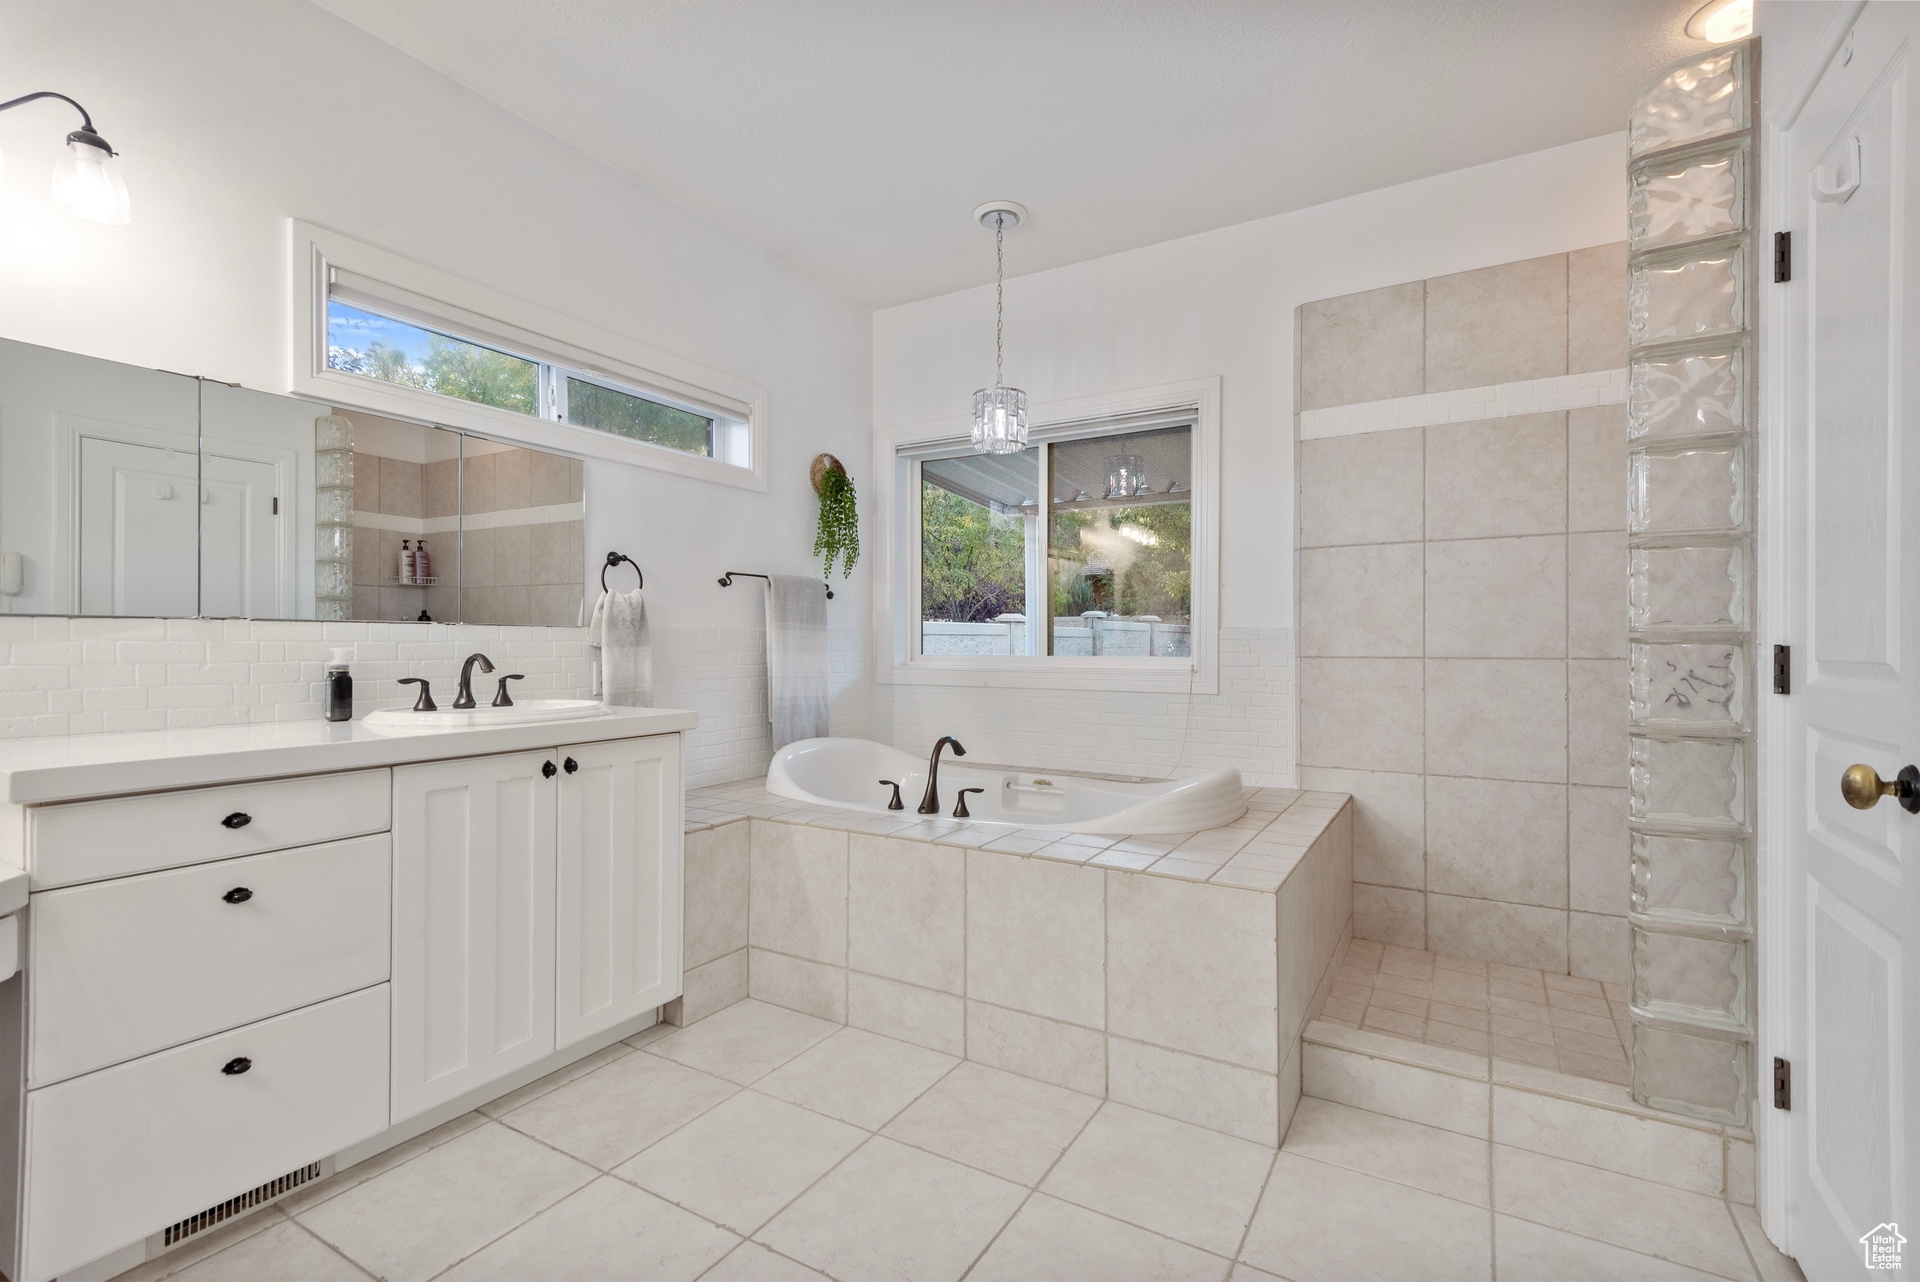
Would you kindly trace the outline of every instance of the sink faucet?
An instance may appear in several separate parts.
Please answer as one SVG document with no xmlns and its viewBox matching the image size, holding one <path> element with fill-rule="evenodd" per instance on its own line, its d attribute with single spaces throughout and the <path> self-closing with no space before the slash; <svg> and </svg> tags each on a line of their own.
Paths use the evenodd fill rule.
<svg viewBox="0 0 1920 1282">
<path fill-rule="evenodd" d="M 490 673 L 494 671 L 494 666 L 485 654 L 476 652 L 465 659 L 461 672 L 457 697 L 451 706 L 456 709 L 471 709 L 477 705 L 472 692 L 472 672 L 476 663 L 480 665 L 482 672 Z"/>
<path fill-rule="evenodd" d="M 935 743 L 929 762 L 927 786 L 916 812 L 922 815 L 938 815 L 941 810 L 938 792 L 938 770 L 941 751 L 946 745 L 951 745 L 956 756 L 966 756 L 966 751 L 958 740 L 950 736 L 943 736 Z"/>
</svg>

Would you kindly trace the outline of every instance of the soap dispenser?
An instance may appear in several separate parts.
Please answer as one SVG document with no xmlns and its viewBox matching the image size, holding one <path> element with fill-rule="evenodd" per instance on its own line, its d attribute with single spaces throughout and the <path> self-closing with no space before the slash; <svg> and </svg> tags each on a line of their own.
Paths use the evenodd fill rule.
<svg viewBox="0 0 1920 1282">
<path fill-rule="evenodd" d="M 353 687 L 349 664 L 353 652 L 350 647 L 337 647 L 330 650 L 331 658 L 326 668 L 325 714 L 328 721 L 350 721 L 353 714 Z"/>
</svg>

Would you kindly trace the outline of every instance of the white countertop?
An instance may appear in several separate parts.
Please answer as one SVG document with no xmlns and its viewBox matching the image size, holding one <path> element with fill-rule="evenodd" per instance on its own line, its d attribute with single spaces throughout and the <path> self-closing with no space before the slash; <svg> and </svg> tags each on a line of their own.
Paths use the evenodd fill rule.
<svg viewBox="0 0 1920 1282">
<path fill-rule="evenodd" d="M 536 749 L 691 730 L 699 718 L 693 711 L 621 707 L 604 716 L 526 725 L 468 728 L 399 735 L 376 733 L 358 721 L 335 723 L 317 720 L 195 729 L 51 737 L 0 742 L 0 801 L 16 804 L 40 804 L 94 797 Z"/>
</svg>

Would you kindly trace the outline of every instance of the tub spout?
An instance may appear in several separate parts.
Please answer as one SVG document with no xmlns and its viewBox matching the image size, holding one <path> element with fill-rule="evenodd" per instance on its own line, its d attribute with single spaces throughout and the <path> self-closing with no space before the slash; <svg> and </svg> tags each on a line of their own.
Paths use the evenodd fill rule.
<svg viewBox="0 0 1920 1282">
<path fill-rule="evenodd" d="M 943 736 L 934 745 L 929 761 L 927 786 L 916 812 L 922 815 L 938 815 L 941 810 L 938 789 L 938 771 L 942 749 L 950 744 L 956 756 L 966 756 L 966 751 L 959 741 L 951 736 Z"/>
</svg>

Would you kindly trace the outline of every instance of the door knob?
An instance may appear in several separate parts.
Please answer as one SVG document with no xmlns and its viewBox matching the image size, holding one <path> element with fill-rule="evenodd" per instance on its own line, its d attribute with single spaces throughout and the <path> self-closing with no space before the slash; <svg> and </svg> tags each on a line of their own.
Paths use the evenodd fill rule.
<svg viewBox="0 0 1920 1282">
<path fill-rule="evenodd" d="M 1882 780 L 1872 766 L 1855 763 L 1842 774 L 1841 791 L 1848 804 L 1858 809 L 1872 809 L 1884 795 L 1893 797 L 1909 812 L 1920 813 L 1920 769 L 1911 764 L 1903 768 L 1893 780 Z"/>
</svg>

